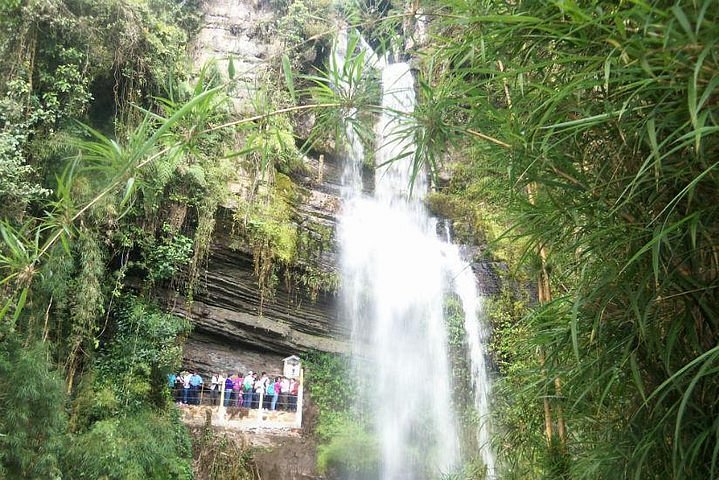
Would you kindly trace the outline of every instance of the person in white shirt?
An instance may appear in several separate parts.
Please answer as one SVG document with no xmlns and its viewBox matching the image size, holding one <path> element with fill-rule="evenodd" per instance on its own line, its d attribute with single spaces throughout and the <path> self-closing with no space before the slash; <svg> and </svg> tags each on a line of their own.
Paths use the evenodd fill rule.
<svg viewBox="0 0 719 480">
<path fill-rule="evenodd" d="M 182 397 L 182 403 L 187 405 L 189 401 L 190 391 L 191 387 L 190 380 L 192 376 L 189 372 L 185 372 L 182 375 L 183 390 Z"/>
<path fill-rule="evenodd" d="M 224 390 L 225 386 L 226 378 L 224 375 L 220 373 L 217 377 L 218 383 L 218 389 L 217 387 L 218 392 L 218 396 Z M 227 395 L 227 392 L 224 394 Z"/>
<path fill-rule="evenodd" d="M 214 373 L 211 378 L 210 395 L 211 393 L 211 402 L 214 407 L 217 403 L 217 399 L 220 389 L 220 375 Z M 224 385 L 224 380 L 221 384 Z"/>
<path fill-rule="evenodd" d="M 252 408 L 262 408 L 262 405 L 260 405 L 260 399 L 263 395 L 265 391 L 264 381 L 266 377 L 260 377 L 255 381 L 254 386 L 254 391 L 252 403 Z"/>
</svg>

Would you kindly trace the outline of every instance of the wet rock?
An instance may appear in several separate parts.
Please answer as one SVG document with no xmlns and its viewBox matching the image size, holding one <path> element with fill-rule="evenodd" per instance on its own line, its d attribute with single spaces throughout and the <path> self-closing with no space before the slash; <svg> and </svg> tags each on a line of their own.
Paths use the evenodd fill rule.
<svg viewBox="0 0 719 480">
<path fill-rule="evenodd" d="M 218 212 L 210 253 L 191 302 L 169 288 L 159 293 L 169 310 L 190 320 L 194 329 L 185 346 L 185 366 L 197 369 L 207 377 L 214 371 L 244 371 L 251 370 L 279 373 L 282 357 L 311 350 L 338 352 L 347 350 L 347 333 L 338 317 L 335 294 L 319 291 L 315 300 L 298 285 L 280 280 L 272 298 L 262 295 L 255 274 L 252 253 L 247 245 L 238 244 L 232 219 L 236 202 L 231 201 Z M 281 46 L 279 35 L 274 31 L 276 16 L 271 2 L 264 0 L 209 0 L 203 3 L 203 25 L 192 45 L 193 62 L 199 67 L 208 62 L 215 62 L 219 73 L 228 79 L 231 58 L 237 85 L 229 92 L 238 115 L 250 113 L 253 107 L 251 100 L 260 81 L 278 65 Z M 312 239 L 321 234 L 314 229 L 334 230 L 335 216 L 339 208 L 338 187 L 318 187 L 311 175 L 305 183 L 296 217 L 300 229 Z M 312 259 L 317 269 L 332 274 L 336 264 L 334 248 L 327 248 Z M 239 180 L 229 186 L 230 191 L 242 198 L 250 186 Z M 324 186 L 339 180 L 331 161 L 327 163 Z M 314 119 L 309 115 L 305 129 L 307 136 Z"/>
<path fill-rule="evenodd" d="M 502 283 L 499 271 L 506 271 L 507 265 L 501 262 L 494 262 L 488 259 L 482 259 L 471 264 L 478 282 L 479 292 L 485 296 L 493 296 L 498 295 L 501 291 Z"/>
</svg>

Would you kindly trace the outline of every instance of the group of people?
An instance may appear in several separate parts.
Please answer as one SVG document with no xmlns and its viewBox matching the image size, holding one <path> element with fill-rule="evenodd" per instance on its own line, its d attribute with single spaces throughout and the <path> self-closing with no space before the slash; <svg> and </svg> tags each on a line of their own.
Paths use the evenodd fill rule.
<svg viewBox="0 0 719 480">
<path fill-rule="evenodd" d="M 296 411 L 299 388 L 299 382 L 295 379 L 281 376 L 271 377 L 264 372 L 259 375 L 250 371 L 245 375 L 241 373 L 229 374 L 225 376 L 221 374 L 213 374 L 209 386 L 209 398 L 212 405 L 217 405 L 224 391 L 224 407 L 232 406 L 258 409 Z M 202 377 L 196 371 L 190 372 L 184 371 L 177 375 L 173 374 L 168 374 L 168 387 L 173 391 L 173 396 L 179 404 L 200 405 L 203 395 L 200 393 L 206 391 Z"/>
<path fill-rule="evenodd" d="M 168 374 L 168 386 L 171 390 L 175 401 L 182 404 L 199 405 L 201 398 L 200 393 L 204 384 L 202 377 L 195 371 L 190 372 L 184 371 L 176 375 L 173 373 Z"/>
</svg>

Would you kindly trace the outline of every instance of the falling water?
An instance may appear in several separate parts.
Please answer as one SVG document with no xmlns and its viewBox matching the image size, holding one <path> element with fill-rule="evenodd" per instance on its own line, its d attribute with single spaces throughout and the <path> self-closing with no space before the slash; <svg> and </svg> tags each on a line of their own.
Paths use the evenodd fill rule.
<svg viewBox="0 0 719 480">
<path fill-rule="evenodd" d="M 381 450 L 380 478 L 384 480 L 416 480 L 436 478 L 441 474 L 455 471 L 461 463 L 456 419 L 451 402 L 452 386 L 443 303 L 449 293 L 459 296 L 465 311 L 476 403 L 480 414 L 486 415 L 489 383 L 484 365 L 484 343 L 487 333 L 480 328 L 478 316 L 481 307 L 473 274 L 455 246 L 437 235 L 437 220 L 430 216 L 422 200 L 428 189 L 425 175 L 417 175 L 412 182 L 411 139 L 398 133 L 406 130 L 415 104 L 414 80 L 407 64 L 376 61 L 374 65 L 382 70 L 382 114 L 376 128 L 377 149 L 374 194 L 362 193 L 361 168 L 365 153 L 354 132 L 348 131 L 347 161 L 344 176 L 344 203 L 339 232 L 341 247 L 345 313 L 352 323 L 354 354 L 362 360 L 365 389 L 362 398 L 372 415 Z M 335 68 L 342 68 L 347 42 L 342 36 L 335 54 Z M 487 448 L 482 457 L 488 469 L 489 478 L 494 478 L 494 460 Z M 487 428 L 481 427 L 478 434 L 480 445 L 487 445 L 489 436 Z"/>
</svg>

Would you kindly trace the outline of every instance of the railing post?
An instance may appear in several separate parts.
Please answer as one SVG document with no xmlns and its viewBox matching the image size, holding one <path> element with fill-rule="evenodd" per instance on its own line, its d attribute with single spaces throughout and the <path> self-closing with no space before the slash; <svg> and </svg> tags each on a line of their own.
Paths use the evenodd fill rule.
<svg viewBox="0 0 719 480">
<path fill-rule="evenodd" d="M 221 389 L 220 392 L 220 401 L 218 409 L 218 417 L 221 422 L 224 423 L 225 419 L 225 409 L 224 405 L 225 391 L 225 387 L 224 383 L 221 385 L 217 387 Z"/>
<path fill-rule="evenodd" d="M 259 396 L 259 400 L 257 412 L 257 420 L 258 424 L 262 422 L 262 412 L 263 402 L 264 392 L 261 391 Z"/>
<path fill-rule="evenodd" d="M 303 368 L 300 369 L 299 384 L 298 393 L 297 398 L 296 409 L 295 428 L 301 428 L 302 424 L 302 418 L 303 396 L 304 383 L 303 374 Z"/>
<path fill-rule="evenodd" d="M 204 384 L 201 384 L 200 387 L 200 394 L 199 403 L 200 407 L 203 403 L 204 391 Z"/>
</svg>

